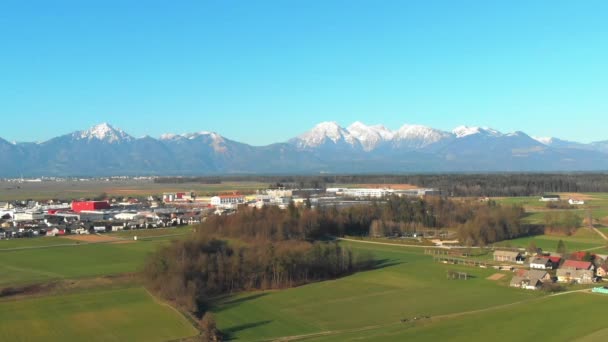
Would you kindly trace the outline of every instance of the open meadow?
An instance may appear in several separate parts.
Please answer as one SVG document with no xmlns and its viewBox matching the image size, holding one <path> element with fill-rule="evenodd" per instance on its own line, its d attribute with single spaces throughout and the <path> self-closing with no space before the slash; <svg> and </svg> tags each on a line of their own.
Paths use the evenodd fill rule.
<svg viewBox="0 0 608 342">
<path fill-rule="evenodd" d="M 70 278 L 77 278 L 128 273 L 139 271 L 147 255 L 169 241 L 183 237 L 190 231 L 191 227 L 157 230 L 136 230 L 132 233 L 142 237 L 135 241 L 131 239 L 129 234 L 121 234 L 117 240 L 101 243 L 87 243 L 65 237 L 47 237 L 24 239 L 0 240 L 0 274 L 4 275 L 0 279 L 0 287 L 10 285 L 21 285 L 31 283 Z M 102 237 L 111 237 L 115 234 L 106 234 Z"/>
<path fill-rule="evenodd" d="M 186 318 L 169 306 L 159 302 L 141 287 L 108 290 L 98 289 L 84 292 L 17 300 L 0 300 L 0 340 L 5 341 L 153 341 L 164 341 L 194 336 L 199 333 Z"/>
<path fill-rule="evenodd" d="M 336 279 L 284 290 L 242 293 L 218 298 L 212 308 L 220 329 L 231 339 L 241 341 L 268 340 L 287 336 L 306 335 L 306 339 L 337 341 L 353 339 L 374 340 L 448 340 L 453 331 L 474 331 L 480 323 L 489 326 L 478 331 L 501 341 L 504 337 L 489 327 L 511 319 L 509 329 L 534 321 L 532 314 L 544 313 L 543 327 L 561 323 L 569 316 L 556 312 L 596 312 L 608 298 L 587 293 L 568 294 L 547 298 L 545 293 L 507 287 L 512 274 L 488 269 L 437 263 L 420 248 L 353 242 L 340 242 L 359 252 L 372 254 L 379 263 L 375 269 Z M 37 296 L 15 300 L 9 297 L 0 301 L 0 340 L 65 340 L 77 340 L 91 336 L 90 340 L 167 340 L 196 335 L 198 331 L 183 315 L 167 306 L 160 304 L 137 284 L 104 286 Z M 0 252 L 1 287 L 63 279 L 87 279 L 106 275 L 136 272 L 143 265 L 146 255 L 171 239 L 162 238 L 129 243 L 103 243 L 4 251 Z M 578 324 L 566 328 L 564 341 L 576 336 L 593 338 L 605 334 L 594 322 L 581 331 Z M 447 271 L 467 272 L 468 280 L 447 280 Z M 416 322 L 402 323 L 401 319 L 430 316 Z M 536 333 L 525 331 L 532 338 Z"/>
<path fill-rule="evenodd" d="M 343 278 L 285 290 L 250 293 L 225 298 L 213 308 L 221 329 L 232 338 L 245 341 L 277 338 L 287 336 L 356 329 L 364 327 L 388 328 L 400 324 L 400 319 L 423 315 L 436 316 L 475 310 L 538 298 L 540 293 L 509 288 L 510 273 L 498 281 L 486 279 L 495 274 L 494 270 L 434 263 L 431 257 L 423 254 L 423 250 L 396 246 L 384 246 L 369 244 L 347 243 L 358 251 L 372 253 L 383 262 L 378 269 L 359 273 Z M 469 273 L 472 278 L 465 280 L 447 280 L 447 270 L 458 270 Z"/>
</svg>

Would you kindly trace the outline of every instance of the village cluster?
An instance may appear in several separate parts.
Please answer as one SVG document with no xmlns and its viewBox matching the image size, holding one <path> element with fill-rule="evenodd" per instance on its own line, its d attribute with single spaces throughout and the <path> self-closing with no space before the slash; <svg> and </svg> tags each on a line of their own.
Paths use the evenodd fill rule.
<svg viewBox="0 0 608 342">
<path fill-rule="evenodd" d="M 542 289 L 544 285 L 550 284 L 554 282 L 568 284 L 591 284 L 600 281 L 608 275 L 608 269 L 607 256 L 580 251 L 566 255 L 562 255 L 546 253 L 524 253 L 519 251 L 497 250 L 493 254 L 494 261 L 512 263 L 523 265 L 523 268 L 514 268 L 515 274 L 510 282 L 510 286 L 515 287 L 532 290 Z"/>
<path fill-rule="evenodd" d="M 42 201 L 16 201 L 0 202 L 0 239 L 63 235 L 70 234 L 94 234 L 133 229 L 148 229 L 197 224 L 203 221 L 210 215 L 230 215 L 243 206 L 261 208 L 265 206 L 276 206 L 285 210 L 289 205 L 314 207 L 335 206 L 341 207 L 365 203 L 392 194 L 400 196 L 423 196 L 440 192 L 433 189 L 398 190 L 378 188 L 361 188 L 291 189 L 279 188 L 273 189 L 259 190 L 252 194 L 228 193 L 211 196 L 197 196 L 193 191 L 185 192 L 166 192 L 162 196 L 132 197 L 113 197 L 96 200 L 81 200 L 69 202 L 53 199 Z"/>
</svg>

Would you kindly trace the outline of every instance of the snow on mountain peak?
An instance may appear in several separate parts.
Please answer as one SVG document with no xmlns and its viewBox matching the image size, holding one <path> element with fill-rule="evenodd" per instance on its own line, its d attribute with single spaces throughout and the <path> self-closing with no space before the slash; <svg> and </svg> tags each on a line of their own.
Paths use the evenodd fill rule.
<svg viewBox="0 0 608 342">
<path fill-rule="evenodd" d="M 479 134 L 483 134 L 491 136 L 500 136 L 503 134 L 498 131 L 488 127 L 466 126 L 458 126 L 451 132 L 458 138 L 462 138 L 470 135 Z"/>
<path fill-rule="evenodd" d="M 335 122 L 331 121 L 326 122 L 322 122 L 313 127 L 311 130 L 298 136 L 296 140 L 299 148 L 307 148 L 320 146 L 328 139 L 337 144 L 341 139 L 352 145 L 356 143 L 356 139 L 350 133 Z"/>
<path fill-rule="evenodd" d="M 534 136 L 533 139 L 543 144 L 548 146 L 552 144 L 554 139 L 552 138 L 554 137 L 538 137 Z"/>
<path fill-rule="evenodd" d="M 394 137 L 395 142 L 399 145 L 405 145 L 411 147 L 415 147 L 419 148 L 427 146 L 437 142 L 443 139 L 446 139 L 451 137 L 450 133 L 445 132 L 425 126 L 417 125 L 405 124 L 395 132 Z"/>
<path fill-rule="evenodd" d="M 356 121 L 350 125 L 347 129 L 348 132 L 353 138 L 358 140 L 364 149 L 364 150 L 369 151 L 377 147 L 381 143 L 392 139 L 393 135 L 393 132 L 381 125 L 368 126 L 358 121 Z"/>
<path fill-rule="evenodd" d="M 107 123 L 101 123 L 86 130 L 74 133 L 72 136 L 79 140 L 97 140 L 104 141 L 110 143 L 129 141 L 135 139 L 120 129 L 113 127 Z"/>
<path fill-rule="evenodd" d="M 187 139 L 192 140 L 197 138 L 201 136 L 207 136 L 211 137 L 212 140 L 223 140 L 222 136 L 214 132 L 204 131 L 199 131 L 201 132 L 187 133 L 179 134 L 169 133 L 163 134 L 160 136 L 160 140 L 172 140 Z"/>
</svg>

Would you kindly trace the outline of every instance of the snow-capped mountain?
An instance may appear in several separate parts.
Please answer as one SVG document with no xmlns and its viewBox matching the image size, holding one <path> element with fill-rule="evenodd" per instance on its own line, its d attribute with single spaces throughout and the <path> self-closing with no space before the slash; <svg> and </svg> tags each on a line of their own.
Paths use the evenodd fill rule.
<svg viewBox="0 0 608 342">
<path fill-rule="evenodd" d="M 470 135 L 474 135 L 478 134 L 488 136 L 492 136 L 496 137 L 504 135 L 502 133 L 496 130 L 487 127 L 467 126 L 458 126 L 451 132 L 458 138 L 462 138 Z"/>
<path fill-rule="evenodd" d="M 453 134 L 421 125 L 413 125 L 405 124 L 394 133 L 393 138 L 394 146 L 403 148 L 418 149 L 424 148 L 444 141 L 448 141 L 454 138 Z"/>
<path fill-rule="evenodd" d="M 347 145 L 354 146 L 360 142 L 346 130 L 335 122 L 321 122 L 312 128 L 310 131 L 306 132 L 291 140 L 291 142 L 301 149 L 308 149 L 317 148 L 324 145 L 328 145 L 342 146 Z"/>
<path fill-rule="evenodd" d="M 252 173 L 355 173 L 380 172 L 385 173 L 420 172 L 578 171 L 608 171 L 608 141 L 584 144 L 553 138 L 533 138 L 522 132 L 503 133 L 488 127 L 460 126 L 449 132 L 419 125 L 404 125 L 393 131 L 381 125 L 368 125 L 356 121 L 345 129 L 335 122 L 322 122 L 303 134 L 284 143 L 277 143 L 265 146 L 253 146 L 228 139 L 215 132 L 203 131 L 180 134 L 163 134 L 157 139 L 148 136 L 136 139 L 122 130 L 105 123 L 86 130 L 66 134 L 41 143 L 12 143 L 0 138 L 0 177 L 29 176 L 56 176 L 157 175 L 186 175 Z"/>
<path fill-rule="evenodd" d="M 584 144 L 576 142 L 561 139 L 553 137 L 534 137 L 532 138 L 544 145 L 556 148 L 582 149 L 585 150 L 594 150 L 593 144 Z"/>
<path fill-rule="evenodd" d="M 123 130 L 115 128 L 110 125 L 106 123 L 101 123 L 86 130 L 75 132 L 70 135 L 75 140 L 84 140 L 89 141 L 96 140 L 105 142 L 110 143 L 116 143 L 129 142 L 134 140 L 134 138 L 123 131 Z"/>
<path fill-rule="evenodd" d="M 346 129 L 350 136 L 351 137 L 359 141 L 360 144 L 365 151 L 370 151 L 376 148 L 380 145 L 388 141 L 392 140 L 394 133 L 385 127 L 381 125 L 367 126 L 361 122 L 357 121 L 348 126 Z"/>
</svg>

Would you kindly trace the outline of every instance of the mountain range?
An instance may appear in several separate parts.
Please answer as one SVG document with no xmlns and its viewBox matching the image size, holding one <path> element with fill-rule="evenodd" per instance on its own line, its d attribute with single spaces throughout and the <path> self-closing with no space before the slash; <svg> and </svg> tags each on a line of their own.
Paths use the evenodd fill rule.
<svg viewBox="0 0 608 342">
<path fill-rule="evenodd" d="M 307 132 L 287 141 L 264 146 L 254 146 L 228 139 L 215 132 L 202 132 L 182 134 L 163 134 L 158 139 L 147 136 L 136 138 L 106 123 L 97 125 L 89 129 L 60 136 L 38 143 L 12 143 L 0 138 L 0 177 L 147 175 L 263 174 L 365 173 L 477 172 L 564 171 L 608 171 L 608 140 L 587 144 L 552 138 L 532 137 L 520 131 L 505 134 L 491 128 L 460 126 L 449 132 L 419 125 L 404 125 L 395 131 L 380 125 L 369 126 L 357 121 L 345 128 L 334 122 L 321 122 Z"/>
</svg>

